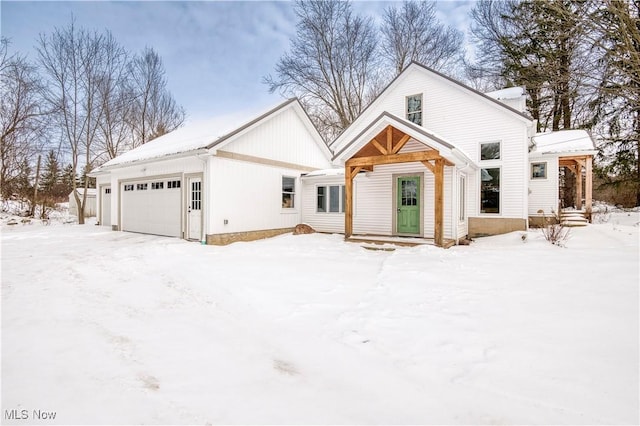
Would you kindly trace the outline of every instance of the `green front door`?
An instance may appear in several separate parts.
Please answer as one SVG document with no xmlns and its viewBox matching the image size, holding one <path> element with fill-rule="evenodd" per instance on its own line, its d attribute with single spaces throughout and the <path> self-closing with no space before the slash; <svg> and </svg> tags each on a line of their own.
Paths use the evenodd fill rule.
<svg viewBox="0 0 640 426">
<path fill-rule="evenodd" d="M 420 177 L 415 176 L 413 177 L 401 177 L 397 178 L 397 233 L 402 234 L 420 234 Z"/>
</svg>

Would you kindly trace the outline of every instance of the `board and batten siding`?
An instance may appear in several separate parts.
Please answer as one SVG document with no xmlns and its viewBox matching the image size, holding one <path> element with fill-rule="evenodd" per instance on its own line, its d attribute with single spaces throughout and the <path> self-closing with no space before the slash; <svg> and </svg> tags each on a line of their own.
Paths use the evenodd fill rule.
<svg viewBox="0 0 640 426">
<path fill-rule="evenodd" d="M 537 210 L 543 210 L 545 216 L 551 216 L 553 212 L 557 213 L 559 202 L 559 194 L 558 181 L 559 177 L 558 156 L 546 156 L 543 158 L 539 157 L 530 159 L 529 164 L 528 176 L 529 180 L 529 216 L 542 216 Z M 531 178 L 531 165 L 534 163 L 540 163 L 546 161 L 547 177 L 534 179 Z"/>
<path fill-rule="evenodd" d="M 223 158 L 211 157 L 209 171 L 209 188 L 206 193 L 209 200 L 209 212 L 206 218 L 208 222 L 207 230 L 208 234 L 218 234 L 255 231 L 295 227 L 301 220 L 301 186 L 300 177 L 302 171 L 243 161 Z M 282 207 L 282 176 L 296 177 L 294 208 L 288 209 Z"/>
<path fill-rule="evenodd" d="M 342 212 L 317 212 L 317 186 L 341 186 L 345 185 L 344 175 L 333 175 L 331 176 L 314 176 L 302 178 L 302 213 L 301 222 L 309 225 L 315 230 L 319 232 L 332 233 L 344 233 L 345 223 L 345 214 Z"/>
<path fill-rule="evenodd" d="M 256 127 L 252 128 L 235 138 L 229 144 L 222 144 L 219 149 L 224 151 L 299 165 L 317 169 L 331 168 L 329 150 L 323 151 L 317 143 L 325 143 L 314 139 L 310 130 L 304 122 L 300 112 L 293 108 L 285 108 Z"/>
<path fill-rule="evenodd" d="M 406 96 L 423 94 L 423 127 L 427 130 L 435 133 L 454 145 L 482 167 L 479 150 L 481 142 L 500 141 L 502 145 L 501 174 L 502 179 L 501 194 L 501 214 L 487 215 L 488 217 L 526 218 L 528 213 L 527 205 L 528 181 L 528 133 L 531 122 L 451 81 L 447 80 L 420 67 L 414 67 L 406 71 L 408 75 L 402 76 L 379 97 L 334 143 L 331 147 L 337 152 L 354 138 L 368 125 L 384 111 L 405 118 Z M 480 216 L 479 179 L 480 170 L 468 172 L 468 216 Z"/>
</svg>

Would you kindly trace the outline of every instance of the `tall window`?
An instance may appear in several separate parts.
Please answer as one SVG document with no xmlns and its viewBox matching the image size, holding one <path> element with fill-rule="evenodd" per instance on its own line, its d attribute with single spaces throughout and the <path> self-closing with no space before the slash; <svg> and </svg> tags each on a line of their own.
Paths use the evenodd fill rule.
<svg viewBox="0 0 640 426">
<path fill-rule="evenodd" d="M 295 190 L 295 184 L 296 178 L 283 176 L 282 179 L 282 208 L 294 208 Z"/>
<path fill-rule="evenodd" d="M 412 122 L 418 125 L 422 125 L 422 94 L 417 95 L 413 95 L 406 98 L 406 104 L 407 120 Z"/>
<path fill-rule="evenodd" d="M 485 168 L 481 169 L 481 213 L 500 213 L 500 167 L 494 168 Z"/>
<path fill-rule="evenodd" d="M 459 221 L 462 222 L 465 220 L 466 216 L 466 180 L 465 176 L 461 175 L 459 179 Z"/>
<path fill-rule="evenodd" d="M 317 189 L 317 212 L 326 212 L 326 194 L 326 187 L 324 186 L 318 186 Z"/>
</svg>

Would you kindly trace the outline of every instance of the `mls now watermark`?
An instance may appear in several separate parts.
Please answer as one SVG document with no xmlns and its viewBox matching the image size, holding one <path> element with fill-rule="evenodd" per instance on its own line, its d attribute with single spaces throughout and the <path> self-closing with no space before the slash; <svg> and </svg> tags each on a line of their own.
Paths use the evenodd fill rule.
<svg viewBox="0 0 640 426">
<path fill-rule="evenodd" d="M 48 411 L 37 409 L 32 410 L 20 409 L 13 409 L 9 410 L 4 410 L 4 420 L 53 420 L 56 418 L 57 412 L 53 411 Z"/>
</svg>

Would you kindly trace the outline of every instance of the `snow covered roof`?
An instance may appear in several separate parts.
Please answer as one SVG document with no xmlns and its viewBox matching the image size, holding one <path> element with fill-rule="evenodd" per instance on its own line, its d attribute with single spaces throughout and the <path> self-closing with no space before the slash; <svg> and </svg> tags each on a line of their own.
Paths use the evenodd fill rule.
<svg viewBox="0 0 640 426">
<path fill-rule="evenodd" d="M 107 162 L 95 170 L 94 174 L 112 166 L 169 156 L 211 148 L 226 139 L 251 126 L 284 107 L 294 102 L 299 102 L 294 98 L 269 109 L 261 114 L 260 113 L 244 111 L 220 116 L 188 125 L 173 131 L 125 153 Z"/>
<path fill-rule="evenodd" d="M 337 176 L 344 175 L 344 168 L 334 168 L 330 169 L 327 169 L 317 170 L 304 174 L 303 177 L 308 177 L 329 176 Z"/>
<path fill-rule="evenodd" d="M 563 130 L 536 134 L 533 138 L 534 148 L 531 153 L 543 154 L 562 153 L 582 152 L 586 151 L 595 153 L 595 146 L 591 137 L 587 131 L 583 130 Z"/>
<path fill-rule="evenodd" d="M 499 100 L 508 99 L 515 99 L 519 98 L 524 95 L 524 87 L 511 87 L 507 88 L 490 92 L 485 93 L 485 95 L 493 99 Z"/>
</svg>

